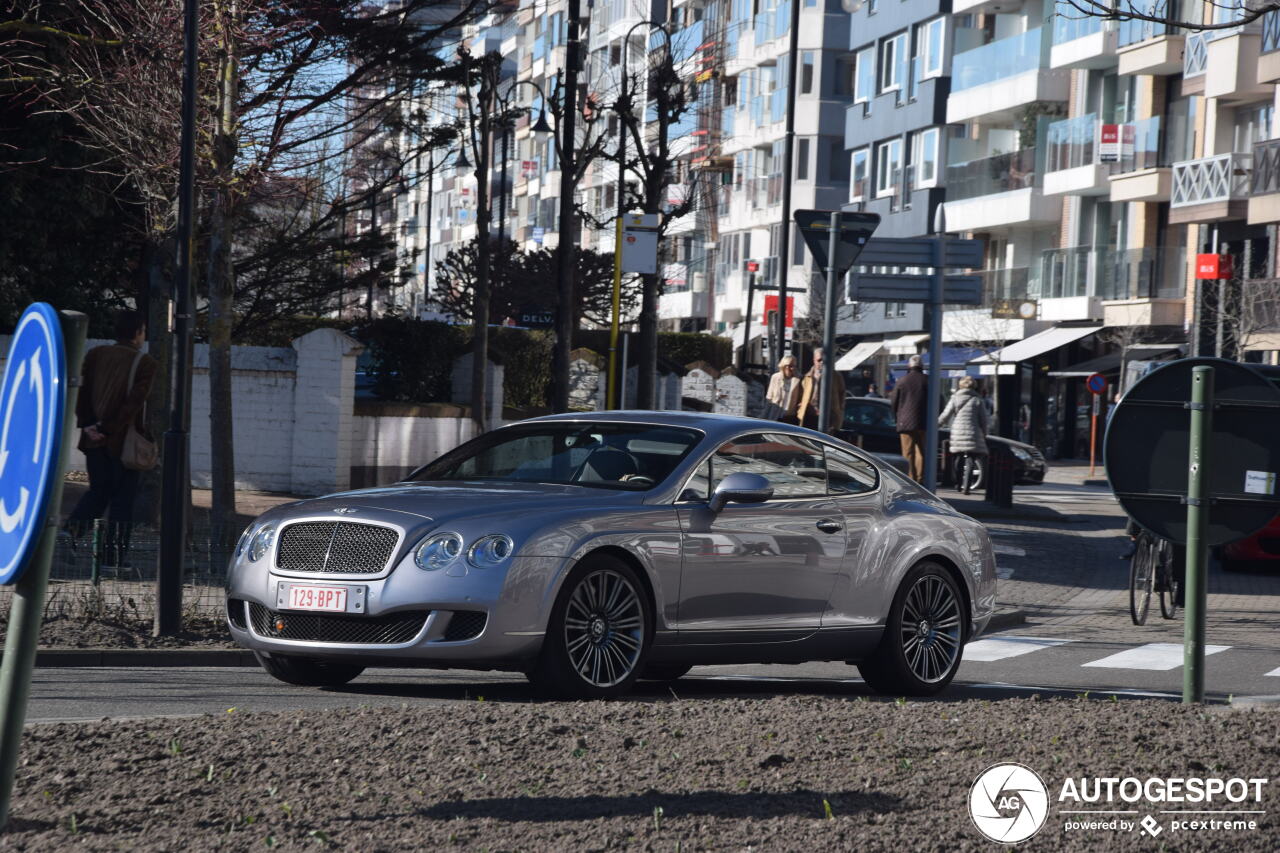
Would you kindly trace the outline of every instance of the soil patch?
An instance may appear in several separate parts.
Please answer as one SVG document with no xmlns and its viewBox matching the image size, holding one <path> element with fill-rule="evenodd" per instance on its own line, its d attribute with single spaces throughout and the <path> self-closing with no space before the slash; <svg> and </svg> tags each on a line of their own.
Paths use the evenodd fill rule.
<svg viewBox="0 0 1280 853">
<path fill-rule="evenodd" d="M 1274 791 L 1267 790 L 1257 807 L 1213 803 L 1214 808 L 1264 808 L 1256 831 L 1202 833 L 1166 829 L 1157 843 L 1136 831 L 1065 831 L 1062 809 L 1106 807 L 1058 804 L 1057 795 L 1067 777 L 1280 777 L 1280 713 L 1268 710 L 1235 711 L 1165 703 L 1022 699 L 997 702 L 883 702 L 841 697 L 779 697 L 762 700 L 726 699 L 580 703 L 466 702 L 430 707 L 260 714 L 229 712 L 213 717 L 48 725 L 28 727 L 18 774 L 11 832 L 0 836 L 0 851 L 334 849 L 372 851 L 451 849 L 524 850 L 993 850 L 996 845 L 979 835 L 967 813 L 970 789 L 978 775 L 997 762 L 1016 761 L 1036 770 L 1048 785 L 1051 805 L 1045 826 L 1026 850 L 1274 850 L 1280 847 Z M 1137 819 L 1169 806 L 1137 804 Z"/>
<path fill-rule="evenodd" d="M 152 623 L 149 619 L 108 617 L 82 618 L 71 616 L 58 616 L 46 620 L 42 626 L 39 641 L 39 649 L 102 649 L 239 648 L 231 639 L 224 620 L 210 617 L 184 617 L 182 631 L 173 637 L 152 637 Z M 0 637 L 7 631 L 7 605 L 0 617 Z"/>
</svg>

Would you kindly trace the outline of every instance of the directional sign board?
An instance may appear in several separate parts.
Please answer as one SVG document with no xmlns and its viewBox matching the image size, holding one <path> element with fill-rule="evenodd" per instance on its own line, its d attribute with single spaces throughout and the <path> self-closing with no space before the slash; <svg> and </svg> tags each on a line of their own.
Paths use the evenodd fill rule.
<svg viewBox="0 0 1280 853">
<path fill-rule="evenodd" d="M 849 301 L 872 302 L 929 302 L 931 298 L 931 275 L 888 274 L 855 274 L 851 280 L 848 295 Z M 942 303 L 957 305 L 980 305 L 982 301 L 982 282 L 979 276 L 945 276 Z"/>
<path fill-rule="evenodd" d="M 933 267 L 933 246 L 935 238 L 875 238 L 868 241 L 858 260 L 858 264 L 874 266 Z M 943 268 L 968 269 L 982 267 L 984 248 L 982 241 L 951 238 L 945 238 Z"/>
<path fill-rule="evenodd" d="M 880 216 L 874 213 L 842 212 L 840 216 L 840 237 L 837 247 L 835 268 L 838 277 L 842 277 L 858 258 L 880 222 Z M 794 216 L 807 245 L 815 260 L 815 267 L 824 270 L 828 267 L 829 253 L 829 238 L 831 211 L 813 210 L 796 210 Z"/>
<path fill-rule="evenodd" d="M 64 345 L 59 317 L 51 306 L 37 302 L 24 311 L 12 338 L 0 393 L 0 585 L 17 582 L 43 529 L 48 494 L 56 477 L 61 449 L 66 389 Z"/>
</svg>

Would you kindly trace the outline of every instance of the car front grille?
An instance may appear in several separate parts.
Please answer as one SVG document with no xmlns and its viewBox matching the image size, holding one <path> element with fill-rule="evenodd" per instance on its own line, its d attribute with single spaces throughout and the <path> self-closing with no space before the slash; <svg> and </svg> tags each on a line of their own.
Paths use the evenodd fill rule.
<svg viewBox="0 0 1280 853">
<path fill-rule="evenodd" d="M 343 616 L 323 614 L 272 611 L 254 601 L 249 604 L 249 615 L 254 632 L 266 638 L 305 641 L 365 645 L 407 643 L 419 634 L 431 611 L 405 611 L 378 617 Z"/>
<path fill-rule="evenodd" d="M 282 529 L 276 556 L 276 568 L 284 571 L 346 574 L 353 575 L 377 574 L 384 570 L 394 553 L 399 537 L 394 529 L 370 524 L 336 521 L 317 521 L 289 524 Z"/>
<path fill-rule="evenodd" d="M 444 634 L 443 639 L 451 642 L 469 640 L 479 636 L 483 631 L 487 622 L 487 614 L 483 611 L 455 611 Z"/>
</svg>

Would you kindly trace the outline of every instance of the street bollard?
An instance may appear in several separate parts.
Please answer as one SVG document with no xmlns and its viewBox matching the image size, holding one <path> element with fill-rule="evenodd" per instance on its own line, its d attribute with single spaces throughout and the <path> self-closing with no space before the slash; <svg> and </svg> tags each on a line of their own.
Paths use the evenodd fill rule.
<svg viewBox="0 0 1280 853">
<path fill-rule="evenodd" d="M 102 519 L 98 518 L 93 521 L 91 541 L 91 582 L 94 587 L 99 586 L 101 574 L 103 538 L 102 529 Z"/>
<path fill-rule="evenodd" d="M 1190 412 L 1189 453 L 1186 505 L 1187 509 L 1183 703 L 1198 703 L 1204 700 L 1205 613 L 1207 597 L 1206 576 L 1207 547 L 1205 540 L 1209 509 L 1206 500 L 1205 476 L 1209 461 L 1209 439 L 1213 431 L 1214 372 L 1211 366 L 1198 366 L 1192 369 Z"/>
</svg>

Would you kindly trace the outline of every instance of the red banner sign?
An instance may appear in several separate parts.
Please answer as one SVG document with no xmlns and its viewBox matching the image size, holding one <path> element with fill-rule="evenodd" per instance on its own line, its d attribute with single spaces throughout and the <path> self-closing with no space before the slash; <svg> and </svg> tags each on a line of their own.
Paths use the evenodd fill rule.
<svg viewBox="0 0 1280 853">
<path fill-rule="evenodd" d="M 1231 255 L 1205 254 L 1197 254 L 1196 259 L 1196 278 L 1200 280 L 1215 280 L 1230 279 L 1234 277 L 1233 264 L 1233 259 Z"/>
<path fill-rule="evenodd" d="M 779 297 L 776 295 L 766 295 L 764 301 L 764 314 L 761 320 L 767 324 L 769 315 L 778 311 Z M 786 327 L 793 327 L 794 323 L 794 297 L 787 297 L 787 306 L 785 323 Z"/>
</svg>

